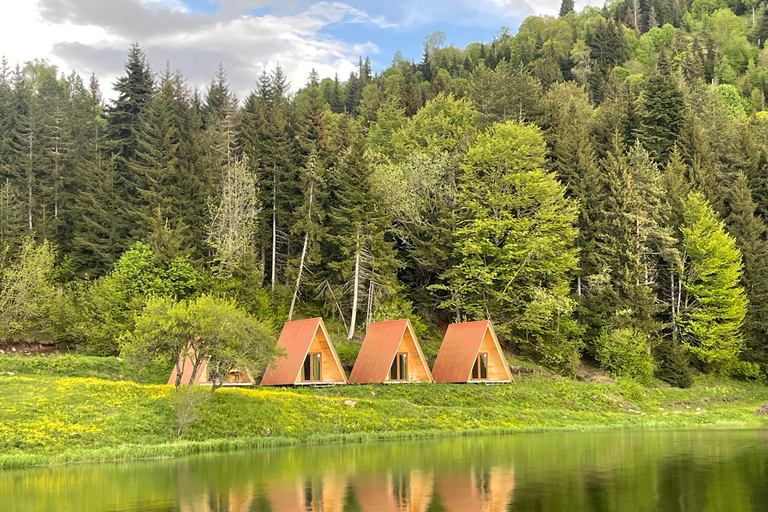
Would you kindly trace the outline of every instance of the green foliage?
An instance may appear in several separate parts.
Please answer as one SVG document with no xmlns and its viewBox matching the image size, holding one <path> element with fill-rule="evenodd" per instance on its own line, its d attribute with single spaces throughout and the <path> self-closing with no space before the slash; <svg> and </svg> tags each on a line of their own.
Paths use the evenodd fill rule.
<svg viewBox="0 0 768 512">
<path fill-rule="evenodd" d="M 671 339 L 662 339 L 654 348 L 653 355 L 657 362 L 655 373 L 656 377 L 675 387 L 682 388 L 688 388 L 692 386 L 694 381 L 689 358 L 686 352 L 682 346 Z"/>
<path fill-rule="evenodd" d="M 382 385 L 339 386 L 331 388 L 283 390 L 277 389 L 221 390 L 199 405 L 197 420 L 187 430 L 183 439 L 203 444 L 169 443 L 178 431 L 179 421 L 171 401 L 175 391 L 170 386 L 147 386 L 96 379 L 12 376 L 0 376 L 0 466 L 34 458 L 36 462 L 113 459 L 135 456 L 173 456 L 207 449 L 212 445 L 223 449 L 284 443 L 375 439 L 391 436 L 455 435 L 464 433 L 517 432 L 535 430 L 586 429 L 724 425 L 765 425 L 753 411 L 768 400 L 766 388 L 759 384 L 708 380 L 697 381 L 692 389 L 645 388 L 626 378 L 615 384 L 580 383 L 561 378 L 533 374 L 516 376 L 514 384 L 495 386 L 432 384 L 400 386 Z M 346 398 L 357 401 L 355 408 L 343 405 Z M 271 439 L 264 441 L 265 429 L 271 429 Z"/>
<path fill-rule="evenodd" d="M 440 307 L 454 311 L 458 318 L 475 319 L 490 316 L 502 337 L 509 343 L 518 343 L 546 355 L 553 351 L 546 346 L 569 345 L 569 353 L 576 353 L 570 340 L 579 333 L 572 315 L 574 305 L 568 294 L 568 281 L 576 267 L 575 230 L 576 209 L 574 203 L 564 197 L 564 187 L 542 168 L 545 148 L 540 130 L 514 121 L 492 127 L 480 136 L 468 152 L 462 165 L 464 173 L 456 201 L 463 216 L 456 234 L 456 265 L 445 273 L 447 285 L 434 288 L 448 293 Z M 566 373 L 573 372 L 572 358 L 559 358 L 547 361 Z"/>
<path fill-rule="evenodd" d="M 28 376 L 46 376 L 92 378 L 111 380 L 115 381 L 124 380 L 147 384 L 165 384 L 171 371 L 172 367 L 166 364 L 144 364 L 138 367 L 119 357 L 97 357 L 72 354 L 54 354 L 49 356 L 38 356 L 22 357 L 0 356 L 0 372 L 11 372 L 17 375 Z"/>
<path fill-rule="evenodd" d="M 134 328 L 121 337 L 121 354 L 138 364 L 151 363 L 175 364 L 178 377 L 176 383 L 177 388 L 182 384 L 192 384 L 203 361 L 207 361 L 208 375 L 214 383 L 213 390 L 225 382 L 229 372 L 235 369 L 247 369 L 254 375 L 260 375 L 272 359 L 275 349 L 275 340 L 271 328 L 247 315 L 231 301 L 218 299 L 208 295 L 203 295 L 194 300 L 175 302 L 169 299 L 150 299 L 142 313 L 136 318 Z M 179 355 L 188 353 L 193 366 L 189 382 L 181 382 L 184 364 Z"/>
<path fill-rule="evenodd" d="M 625 328 L 624 329 L 604 330 L 594 341 L 597 359 L 604 368 L 612 375 L 618 377 L 627 377 L 632 378 L 643 384 L 649 384 L 653 376 L 654 367 L 653 360 L 648 351 L 648 344 L 645 333 L 631 329 Z"/>
<path fill-rule="evenodd" d="M 41 332 L 45 327 L 48 310 L 54 298 L 55 291 L 52 282 L 54 267 L 54 250 L 46 241 L 39 245 L 29 238 L 23 242 L 19 254 L 15 257 L 10 254 L 10 248 L 6 246 L 0 258 L 0 339 L 5 339 L 32 331 Z"/>
<path fill-rule="evenodd" d="M 707 370 L 722 374 L 729 374 L 737 362 L 737 357 L 744 344 L 742 328 L 748 302 L 740 282 L 742 271 L 742 259 L 733 237 L 727 234 L 723 222 L 718 220 L 711 208 L 700 194 L 692 193 L 684 204 L 684 224 L 680 227 L 685 258 L 681 279 L 685 295 L 680 313 L 683 341 L 696 359 Z"/>
</svg>

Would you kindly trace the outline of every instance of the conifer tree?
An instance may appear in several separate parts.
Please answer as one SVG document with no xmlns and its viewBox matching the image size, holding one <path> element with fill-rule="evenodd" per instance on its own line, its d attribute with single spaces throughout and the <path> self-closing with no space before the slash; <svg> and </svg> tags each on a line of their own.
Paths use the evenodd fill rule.
<svg viewBox="0 0 768 512">
<path fill-rule="evenodd" d="M 667 161 L 668 155 L 681 133 L 684 123 L 684 97 L 675 84 L 666 52 L 662 49 L 658 60 L 656 73 L 649 78 L 644 92 L 641 113 L 641 124 L 638 137 L 653 158 L 658 162 L 663 164 Z"/>
<path fill-rule="evenodd" d="M 113 187 L 114 193 L 114 200 L 110 208 L 99 208 L 103 211 L 111 211 L 115 217 L 114 222 L 116 229 L 114 235 L 117 239 L 108 243 L 119 252 L 110 255 L 113 259 L 130 245 L 134 228 L 139 219 L 140 189 L 146 186 L 131 165 L 136 158 L 137 146 L 137 137 L 140 127 L 140 115 L 153 94 L 154 85 L 151 71 L 144 55 L 138 44 L 134 43 L 130 48 L 125 66 L 125 76 L 120 77 L 114 85 L 118 97 L 106 111 L 108 152 L 111 158 L 111 166 L 114 177 Z"/>
<path fill-rule="evenodd" d="M 745 344 L 745 357 L 749 360 L 760 363 L 763 368 L 768 368 L 768 300 L 768 243 L 765 238 L 767 230 L 764 219 L 756 215 L 756 205 L 752 199 L 747 178 L 743 173 L 739 173 L 733 185 L 729 199 L 730 215 L 726 220 L 728 231 L 734 238 L 743 258 L 743 273 L 740 284 L 745 290 L 749 305 L 744 322 Z"/>
</svg>

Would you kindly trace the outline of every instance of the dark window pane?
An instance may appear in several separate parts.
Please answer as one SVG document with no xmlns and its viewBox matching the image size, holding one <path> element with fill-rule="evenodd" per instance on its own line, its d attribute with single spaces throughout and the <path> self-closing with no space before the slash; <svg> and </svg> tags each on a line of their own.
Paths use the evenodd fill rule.
<svg viewBox="0 0 768 512">
<path fill-rule="evenodd" d="M 306 381 L 310 381 L 311 379 L 311 366 L 310 355 L 307 355 L 304 362 L 303 369 L 303 380 Z"/>
<path fill-rule="evenodd" d="M 313 361 L 312 374 L 312 380 L 319 381 L 321 378 L 321 354 L 312 354 Z"/>
<path fill-rule="evenodd" d="M 397 365 L 398 361 L 396 357 L 393 361 L 390 371 L 390 380 L 397 380 L 398 374 L 397 369 Z"/>
<path fill-rule="evenodd" d="M 472 379 L 477 379 L 478 377 L 478 361 L 476 360 L 473 366 L 472 373 Z"/>
<path fill-rule="evenodd" d="M 399 354 L 399 366 L 400 374 L 399 376 L 400 380 L 407 380 L 408 376 L 407 367 L 407 354 Z"/>
<path fill-rule="evenodd" d="M 483 379 L 487 379 L 487 354 L 481 354 L 479 359 L 480 365 L 480 378 Z"/>
</svg>

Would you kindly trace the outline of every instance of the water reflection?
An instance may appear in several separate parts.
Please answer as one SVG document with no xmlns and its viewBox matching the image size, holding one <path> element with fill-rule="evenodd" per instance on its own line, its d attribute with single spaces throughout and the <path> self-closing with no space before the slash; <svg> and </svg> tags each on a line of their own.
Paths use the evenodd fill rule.
<svg viewBox="0 0 768 512">
<path fill-rule="evenodd" d="M 0 511 L 44 511 L 302 512 L 406 512 L 599 511 L 620 510 L 697 511 L 714 510 L 747 511 L 768 509 L 768 431 L 694 431 L 674 432 L 521 435 L 506 437 L 449 439 L 414 442 L 281 449 L 244 454 L 203 456 L 183 460 L 119 464 L 88 465 L 0 472 Z"/>
</svg>

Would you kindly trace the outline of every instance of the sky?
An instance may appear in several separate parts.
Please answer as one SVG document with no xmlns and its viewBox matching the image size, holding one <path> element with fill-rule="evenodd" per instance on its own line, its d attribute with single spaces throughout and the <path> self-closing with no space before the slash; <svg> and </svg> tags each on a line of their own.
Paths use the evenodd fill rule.
<svg viewBox="0 0 768 512">
<path fill-rule="evenodd" d="M 283 0 L 0 0 L 0 52 L 14 66 L 36 58 L 44 58 L 68 75 L 73 70 L 85 76 L 95 73 L 107 98 L 112 98 L 111 85 L 122 73 L 127 52 L 131 42 L 139 42 L 154 72 L 160 72 L 169 66 L 182 72 L 192 87 L 205 88 L 221 62 L 225 69 L 232 89 L 241 99 L 253 88 L 260 73 L 279 64 L 285 69 L 294 91 L 303 86 L 311 69 L 316 69 L 321 77 L 333 77 L 336 72 L 343 81 L 355 69 L 359 56 L 370 58 L 375 72 L 387 68 L 398 49 L 408 59 L 421 60 L 424 38 L 436 30 L 444 31 L 447 43 L 462 48 L 474 41 L 489 42 L 503 25 L 514 32 L 527 15 L 556 15 L 561 0 L 359 0 L 337 1 Z M 600 0 L 577 0 L 577 9 L 589 3 L 597 5 Z"/>
</svg>

